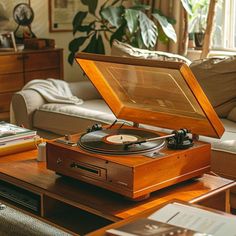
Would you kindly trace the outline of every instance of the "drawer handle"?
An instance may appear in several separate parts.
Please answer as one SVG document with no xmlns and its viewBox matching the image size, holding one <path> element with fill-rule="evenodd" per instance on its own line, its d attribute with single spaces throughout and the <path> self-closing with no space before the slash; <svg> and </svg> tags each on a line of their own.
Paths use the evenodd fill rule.
<svg viewBox="0 0 236 236">
<path fill-rule="evenodd" d="M 59 165 L 62 164 L 62 159 L 60 158 L 58 158 L 56 162 L 58 166 Z"/>
</svg>

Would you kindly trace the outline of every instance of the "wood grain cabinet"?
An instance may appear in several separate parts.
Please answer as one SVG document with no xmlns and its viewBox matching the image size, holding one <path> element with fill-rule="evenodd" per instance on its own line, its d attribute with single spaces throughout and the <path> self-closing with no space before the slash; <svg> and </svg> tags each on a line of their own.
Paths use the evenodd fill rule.
<svg viewBox="0 0 236 236">
<path fill-rule="evenodd" d="M 0 55 L 0 120 L 9 121 L 9 116 L 10 104 L 12 96 L 15 92 L 20 90 L 24 85 L 31 80 L 36 79 L 45 79 L 50 78 L 63 79 L 63 49 L 48 49 L 46 50 L 26 50 L 19 52 L 1 52 Z"/>
</svg>

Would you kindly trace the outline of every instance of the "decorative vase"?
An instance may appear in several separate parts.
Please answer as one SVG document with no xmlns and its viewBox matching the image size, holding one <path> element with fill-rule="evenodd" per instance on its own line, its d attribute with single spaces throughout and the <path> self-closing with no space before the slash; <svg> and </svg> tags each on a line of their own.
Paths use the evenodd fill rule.
<svg viewBox="0 0 236 236">
<path fill-rule="evenodd" d="M 202 32 L 198 32 L 194 33 L 194 35 L 196 48 L 200 48 L 201 49 L 203 45 L 204 39 L 204 35 L 206 35 Z"/>
</svg>

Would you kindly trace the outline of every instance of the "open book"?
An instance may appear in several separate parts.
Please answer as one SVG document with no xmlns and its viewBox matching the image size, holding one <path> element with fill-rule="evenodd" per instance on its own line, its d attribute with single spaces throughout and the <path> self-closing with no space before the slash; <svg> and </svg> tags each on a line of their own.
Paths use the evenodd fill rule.
<svg viewBox="0 0 236 236">
<path fill-rule="evenodd" d="M 219 213 L 189 205 L 176 202 L 174 202 L 164 206 L 164 207 L 160 209 L 153 214 L 148 217 L 150 219 L 162 222 L 167 222 L 176 226 L 183 227 L 212 235 L 217 236 L 227 235 L 228 236 L 236 236 L 236 217 L 232 215 L 228 214 L 219 214 Z"/>
<path fill-rule="evenodd" d="M 107 235 L 132 236 L 142 236 L 175 235 L 187 236 L 193 235 L 198 236 L 209 235 L 220 236 L 224 235 L 231 236 L 236 236 L 236 216 L 228 214 L 221 214 L 216 212 L 186 204 L 177 202 L 173 202 L 166 205 L 158 210 L 147 218 L 140 219 L 119 227 L 120 228 L 116 228 L 107 230 Z"/>
<path fill-rule="evenodd" d="M 176 226 L 165 223 L 163 223 L 153 220 L 146 218 L 142 218 L 130 223 L 115 229 L 110 229 L 106 231 L 108 235 L 121 236 L 168 236 L 166 235 L 175 236 L 207 236 L 208 234 L 198 232 L 181 227 Z"/>
</svg>

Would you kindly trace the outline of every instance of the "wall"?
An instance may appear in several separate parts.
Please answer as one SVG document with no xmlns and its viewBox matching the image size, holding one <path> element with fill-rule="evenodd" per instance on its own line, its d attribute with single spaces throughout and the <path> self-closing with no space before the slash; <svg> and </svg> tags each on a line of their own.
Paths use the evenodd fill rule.
<svg viewBox="0 0 236 236">
<path fill-rule="evenodd" d="M 79 67 L 75 62 L 73 66 L 72 66 L 67 62 L 68 52 L 68 46 L 69 42 L 73 39 L 73 35 L 72 32 L 49 32 L 49 19 L 48 15 L 49 9 L 48 4 L 48 0 L 31 0 L 30 2 L 35 14 L 35 16 L 34 20 L 32 24 L 32 30 L 36 35 L 39 38 L 51 38 L 55 39 L 56 43 L 56 47 L 65 49 L 64 50 L 64 79 L 67 81 L 72 81 L 81 80 L 82 78 L 82 74 Z"/>
</svg>

